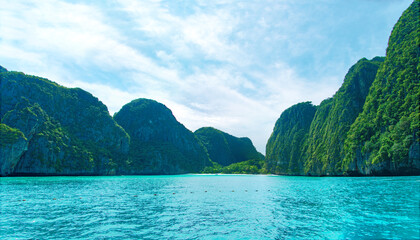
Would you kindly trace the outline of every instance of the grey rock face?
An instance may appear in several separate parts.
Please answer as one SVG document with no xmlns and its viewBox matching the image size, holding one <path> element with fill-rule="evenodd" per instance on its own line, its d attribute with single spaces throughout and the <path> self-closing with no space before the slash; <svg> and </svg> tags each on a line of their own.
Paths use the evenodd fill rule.
<svg viewBox="0 0 420 240">
<path fill-rule="evenodd" d="M 17 140 L 12 143 L 5 144 L 1 144 L 0 149 L 0 176 L 6 176 L 11 174 L 14 170 L 16 165 L 25 151 L 27 150 L 28 145 L 28 141 L 22 136 L 20 136 Z"/>
</svg>

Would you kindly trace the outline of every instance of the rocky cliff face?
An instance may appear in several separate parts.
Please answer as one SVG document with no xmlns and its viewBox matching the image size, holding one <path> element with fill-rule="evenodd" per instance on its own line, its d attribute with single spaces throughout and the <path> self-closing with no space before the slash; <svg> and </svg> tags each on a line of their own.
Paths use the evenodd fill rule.
<svg viewBox="0 0 420 240">
<path fill-rule="evenodd" d="M 308 102 L 304 103 L 300 103 L 291 107 L 283 112 L 277 121 L 273 131 L 268 141 L 266 148 L 266 159 L 268 171 L 277 174 L 304 175 L 304 160 L 303 156 L 306 148 L 305 141 L 307 141 L 310 126 L 317 108 Z"/>
<path fill-rule="evenodd" d="M 197 137 L 205 147 L 208 153 L 211 160 L 223 166 L 227 166 L 234 163 L 241 162 L 253 159 L 258 160 L 264 159 L 264 156 L 256 150 L 249 138 L 238 138 L 216 129 L 209 127 L 204 127 L 206 128 L 201 128 L 194 132 Z"/>
<path fill-rule="evenodd" d="M 130 164 L 124 173 L 131 174 L 177 174 L 201 171 L 209 162 L 207 153 L 194 134 L 177 121 L 170 110 L 164 105 L 152 100 L 146 99 L 137 99 L 122 107 L 120 111 L 114 115 L 114 119 L 127 131 L 131 138 L 129 160 Z"/>
<path fill-rule="evenodd" d="M 293 149 L 287 144 L 293 140 L 289 137 L 297 134 L 289 133 L 296 127 L 294 123 L 299 123 L 298 119 L 287 117 L 296 107 L 290 108 L 281 116 L 267 145 L 267 164 L 274 173 L 289 174 L 330 175 L 393 175 L 420 174 L 419 143 L 420 114 L 419 109 L 420 103 L 419 76 L 419 58 L 420 52 L 418 42 L 420 35 L 418 28 L 420 24 L 420 0 L 415 0 L 403 14 L 393 29 L 388 45 L 386 58 L 375 58 L 371 60 L 362 59 L 350 69 L 342 86 L 332 98 L 324 101 L 318 106 L 314 117 L 310 124 L 309 133 L 302 138 L 304 143 L 296 142 L 291 145 L 300 147 Z M 306 112 L 305 118 L 310 119 L 312 115 Z M 306 133 L 305 128 L 301 126 L 302 136 Z M 295 164 L 298 168 L 291 169 L 290 164 Z M 282 125 L 287 126 L 280 131 Z M 277 167 L 274 171 L 273 166 Z"/>
<path fill-rule="evenodd" d="M 420 161 L 418 157 L 420 116 L 419 109 L 420 104 L 419 73 L 420 66 L 419 61 L 420 52 L 419 48 L 420 30 L 420 0 L 415 0 L 400 18 L 394 27 L 389 40 L 385 62 L 378 71 L 367 98 L 362 112 L 351 127 L 346 142 L 345 149 L 346 155 L 341 167 L 350 174 L 402 175 L 407 174 L 420 174 Z"/>
<path fill-rule="evenodd" d="M 128 153 L 129 136 L 109 115 L 106 107 L 90 94 L 80 89 L 67 89 L 48 80 L 15 72 L 2 71 L 0 75 L 1 86 L 0 84 L 1 102 L 0 115 L 3 124 L 21 131 L 27 142 L 27 147 L 14 145 L 1 148 L 2 153 L 9 152 L 2 156 L 2 161 L 8 163 L 3 175 L 60 175 L 107 174 L 113 171 L 124 162 L 124 158 Z M 20 149 L 21 153 L 11 152 L 15 148 Z"/>
<path fill-rule="evenodd" d="M 12 128 L 2 123 L 0 125 L 0 176 L 6 176 L 11 174 L 23 153 L 27 150 L 28 142 L 24 135 L 21 131 Z"/>
<path fill-rule="evenodd" d="M 379 67 L 384 59 L 377 57 L 371 60 L 362 59 L 352 66 L 346 75 L 343 84 L 331 99 L 322 102 L 318 108 L 311 124 L 307 141 L 307 147 L 305 155 L 305 173 L 313 175 L 339 175 L 343 173 L 341 166 L 341 161 L 343 157 L 344 142 L 351 125 L 362 110 L 365 100 Z"/>
</svg>

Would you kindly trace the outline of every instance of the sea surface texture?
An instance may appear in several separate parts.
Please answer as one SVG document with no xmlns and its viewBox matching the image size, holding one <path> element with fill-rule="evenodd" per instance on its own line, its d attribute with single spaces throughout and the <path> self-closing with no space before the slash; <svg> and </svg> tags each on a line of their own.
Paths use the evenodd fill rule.
<svg viewBox="0 0 420 240">
<path fill-rule="evenodd" d="M 28 177 L 0 178 L 0 239 L 419 239 L 420 220 L 419 215 L 420 177 L 397 177 L 323 178 L 239 175 L 182 175 L 178 176 L 125 176 L 103 177 Z"/>
</svg>

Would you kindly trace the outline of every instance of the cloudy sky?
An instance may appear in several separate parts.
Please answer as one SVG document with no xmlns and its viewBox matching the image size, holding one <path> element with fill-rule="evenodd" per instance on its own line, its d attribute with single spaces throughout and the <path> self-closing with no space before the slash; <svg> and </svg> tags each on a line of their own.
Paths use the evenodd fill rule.
<svg viewBox="0 0 420 240">
<path fill-rule="evenodd" d="M 168 106 L 179 121 L 192 131 L 204 126 L 212 126 L 236 136 L 249 136 L 262 154 L 276 120 L 284 110 L 297 102 L 311 101 L 315 104 L 333 95 L 340 86 L 349 68 L 359 59 L 385 55 L 388 38 L 393 26 L 412 0 L 241 0 L 97 0 L 93 1 L 73 0 L 0 0 L 0 65 L 8 69 L 44 77 L 68 87 L 80 87 L 90 92 L 107 105 L 111 115 L 133 99 L 142 98 L 154 99 Z"/>
</svg>

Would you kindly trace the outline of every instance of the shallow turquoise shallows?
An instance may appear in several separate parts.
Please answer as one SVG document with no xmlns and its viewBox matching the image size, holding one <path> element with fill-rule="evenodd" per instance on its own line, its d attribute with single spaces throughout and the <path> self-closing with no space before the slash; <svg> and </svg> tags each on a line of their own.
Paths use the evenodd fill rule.
<svg viewBox="0 0 420 240">
<path fill-rule="evenodd" d="M 30 177 L 0 178 L 0 239 L 418 239 L 420 226 L 419 208 L 420 192 L 420 177 L 317 178 L 301 177 L 232 175 L 184 175 L 180 176 L 127 176 L 105 177 Z"/>
</svg>

